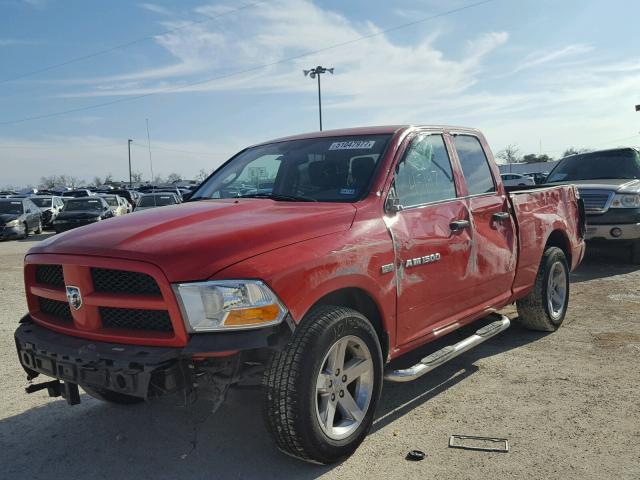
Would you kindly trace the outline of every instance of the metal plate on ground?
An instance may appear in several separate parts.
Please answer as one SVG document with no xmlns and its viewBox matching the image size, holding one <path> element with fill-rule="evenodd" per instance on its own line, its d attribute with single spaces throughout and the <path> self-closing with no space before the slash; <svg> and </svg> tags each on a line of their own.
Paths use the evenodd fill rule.
<svg viewBox="0 0 640 480">
<path fill-rule="evenodd" d="M 449 442 L 449 447 L 470 450 L 471 450 L 506 453 L 509 452 L 509 444 L 507 439 L 499 438 L 462 435 L 451 435 Z"/>
</svg>

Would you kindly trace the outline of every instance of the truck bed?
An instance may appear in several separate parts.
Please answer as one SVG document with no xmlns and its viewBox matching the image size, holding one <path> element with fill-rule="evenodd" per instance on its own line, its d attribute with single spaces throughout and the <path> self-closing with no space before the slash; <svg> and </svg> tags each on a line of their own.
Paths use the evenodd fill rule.
<svg viewBox="0 0 640 480">
<path fill-rule="evenodd" d="M 585 220 L 584 207 L 575 186 L 569 184 L 561 186 L 548 186 L 506 187 L 516 229 L 518 242 L 518 264 L 513 286 L 514 299 L 524 296 L 533 286 L 544 248 L 550 242 L 562 248 L 567 255 L 571 271 L 579 264 L 584 254 L 584 244 Z"/>
</svg>

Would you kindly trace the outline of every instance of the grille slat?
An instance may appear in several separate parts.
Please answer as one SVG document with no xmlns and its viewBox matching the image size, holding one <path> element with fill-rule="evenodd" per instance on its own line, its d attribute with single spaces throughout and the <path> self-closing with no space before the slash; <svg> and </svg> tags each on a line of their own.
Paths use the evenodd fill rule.
<svg viewBox="0 0 640 480">
<path fill-rule="evenodd" d="M 159 296 L 161 295 L 160 289 L 156 281 L 150 276 L 144 273 L 109 269 L 96 268 L 92 268 L 91 272 L 95 291 L 107 293 L 121 293 L 142 295 Z"/>
<path fill-rule="evenodd" d="M 68 303 L 60 301 L 39 297 L 39 303 L 40 311 L 51 316 L 68 322 L 72 322 L 73 320 L 72 314 Z"/>
<path fill-rule="evenodd" d="M 146 330 L 164 332 L 173 332 L 171 321 L 168 312 L 163 310 L 146 310 L 108 307 L 100 307 L 99 309 L 103 326 L 109 328 L 114 328 L 136 330 Z"/>
<path fill-rule="evenodd" d="M 56 287 L 65 287 L 64 281 L 62 265 L 44 264 L 42 265 L 38 265 L 36 269 L 36 281 L 41 284 Z"/>
<path fill-rule="evenodd" d="M 596 191 L 580 190 L 579 193 L 584 202 L 585 208 L 587 210 L 597 210 L 601 211 L 605 209 L 610 198 L 610 192 L 600 192 Z"/>
</svg>

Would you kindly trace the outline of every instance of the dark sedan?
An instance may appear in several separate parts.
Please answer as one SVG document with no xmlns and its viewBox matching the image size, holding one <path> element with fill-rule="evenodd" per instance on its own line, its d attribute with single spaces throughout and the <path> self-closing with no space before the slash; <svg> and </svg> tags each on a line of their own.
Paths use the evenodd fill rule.
<svg viewBox="0 0 640 480">
<path fill-rule="evenodd" d="M 0 199 L 0 239 L 19 238 L 26 238 L 30 232 L 41 233 L 42 229 L 41 213 L 37 206 L 28 198 L 7 198 L 5 199 Z"/>
<path fill-rule="evenodd" d="M 113 213 L 108 204 L 102 197 L 92 196 L 93 197 L 71 198 L 66 201 L 63 209 L 53 223 L 54 228 L 56 233 L 59 233 L 106 219 L 112 217 Z"/>
</svg>

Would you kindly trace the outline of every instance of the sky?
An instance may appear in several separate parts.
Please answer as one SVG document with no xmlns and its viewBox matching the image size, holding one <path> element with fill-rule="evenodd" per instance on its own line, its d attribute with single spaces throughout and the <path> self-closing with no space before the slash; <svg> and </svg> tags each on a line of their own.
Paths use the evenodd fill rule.
<svg viewBox="0 0 640 480">
<path fill-rule="evenodd" d="M 132 139 L 132 168 L 146 179 L 176 173 L 191 179 L 202 169 L 211 171 L 240 149 L 265 140 L 318 129 L 317 84 L 302 71 L 318 65 L 335 68 L 335 74 L 322 76 L 324 129 L 387 124 L 449 124 L 481 128 L 495 153 L 513 143 L 523 153 L 545 153 L 557 158 L 568 147 L 595 149 L 640 144 L 640 113 L 633 110 L 640 101 L 640 2 L 633 0 L 407 0 L 386 1 L 296 0 L 160 1 L 0 0 L 0 187 L 37 185 L 42 176 L 66 174 L 92 181 L 94 177 L 128 178 L 127 139 Z"/>
</svg>

